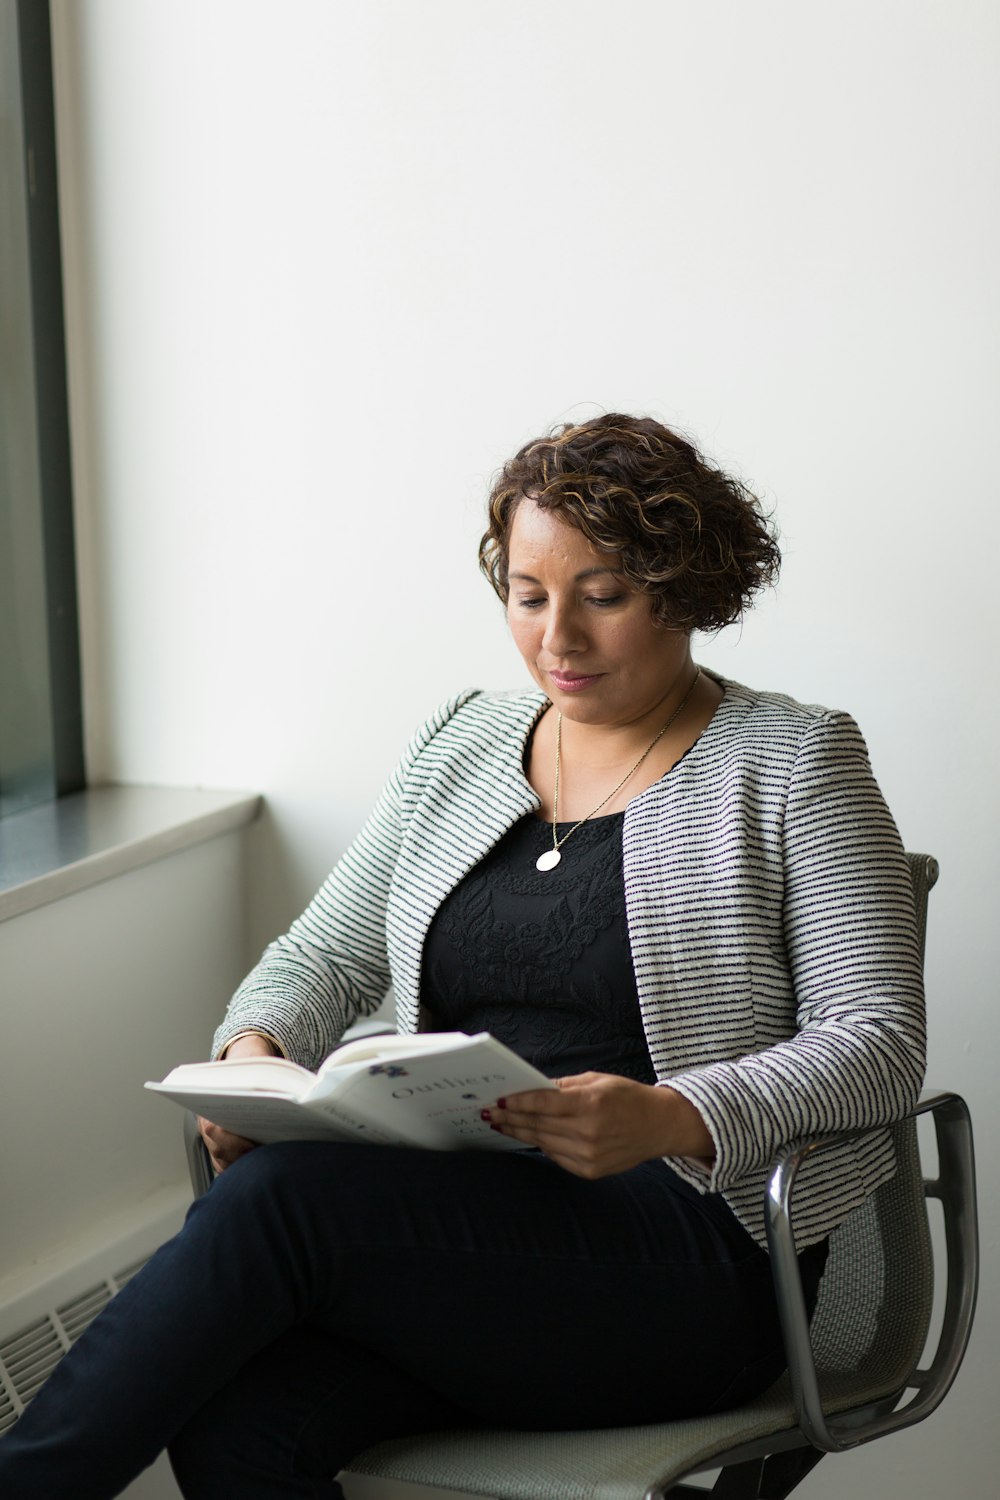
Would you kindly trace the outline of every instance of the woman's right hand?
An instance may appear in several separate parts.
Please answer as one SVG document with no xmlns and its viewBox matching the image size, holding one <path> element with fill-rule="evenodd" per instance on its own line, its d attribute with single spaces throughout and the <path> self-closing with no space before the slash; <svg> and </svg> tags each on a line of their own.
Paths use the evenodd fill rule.
<svg viewBox="0 0 1000 1500">
<path fill-rule="evenodd" d="M 257 1143 L 228 1131 L 199 1116 L 198 1124 L 215 1172 L 220 1173 L 243 1155 L 254 1149 Z M 261 1035 L 246 1035 L 235 1040 L 226 1051 L 225 1061 L 254 1056 L 276 1056 L 276 1050 L 267 1038 Z"/>
</svg>

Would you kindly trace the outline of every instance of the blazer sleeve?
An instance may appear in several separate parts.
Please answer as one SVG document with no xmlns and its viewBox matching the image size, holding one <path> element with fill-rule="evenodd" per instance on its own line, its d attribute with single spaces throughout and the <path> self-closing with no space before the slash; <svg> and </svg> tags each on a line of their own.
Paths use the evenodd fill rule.
<svg viewBox="0 0 1000 1500">
<path fill-rule="evenodd" d="M 238 988 L 213 1039 L 211 1056 L 215 1058 L 238 1033 L 258 1029 L 277 1040 L 287 1056 L 309 1068 L 316 1068 L 328 1056 L 352 1021 L 377 1009 L 391 984 L 386 938 L 386 906 L 406 822 L 407 782 L 416 762 L 444 724 L 473 693 L 464 692 L 442 706 L 416 733 L 386 784 L 368 820 L 304 912 L 284 935 L 269 944 L 260 961 Z"/>
<path fill-rule="evenodd" d="M 795 1002 L 797 1030 L 789 1039 L 733 1061 L 716 1062 L 663 1081 L 687 1097 L 701 1111 L 716 1148 L 710 1173 L 684 1160 L 671 1161 L 684 1177 L 708 1191 L 721 1191 L 774 1160 L 779 1151 L 802 1137 L 886 1123 L 900 1117 L 916 1101 L 926 1062 L 923 988 L 909 872 L 898 833 L 873 776 L 862 735 L 848 714 L 826 712 L 814 720 L 803 735 L 789 776 L 782 831 L 784 879 L 783 934 Z"/>
</svg>

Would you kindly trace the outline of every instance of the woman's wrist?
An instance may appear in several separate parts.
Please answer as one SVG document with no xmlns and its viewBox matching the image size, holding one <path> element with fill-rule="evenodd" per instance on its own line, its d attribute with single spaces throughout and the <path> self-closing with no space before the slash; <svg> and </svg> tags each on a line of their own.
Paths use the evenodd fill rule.
<svg viewBox="0 0 1000 1500">
<path fill-rule="evenodd" d="M 676 1090 L 665 1084 L 659 1084 L 654 1090 L 662 1124 L 661 1141 L 665 1148 L 659 1154 L 666 1156 L 682 1156 L 696 1160 L 710 1169 L 715 1157 L 715 1145 L 704 1119 L 697 1107 Z"/>
<path fill-rule="evenodd" d="M 286 1056 L 284 1050 L 275 1038 L 263 1032 L 249 1029 L 238 1033 L 227 1042 L 219 1053 L 218 1060 L 233 1060 L 239 1057 L 262 1056 Z"/>
</svg>

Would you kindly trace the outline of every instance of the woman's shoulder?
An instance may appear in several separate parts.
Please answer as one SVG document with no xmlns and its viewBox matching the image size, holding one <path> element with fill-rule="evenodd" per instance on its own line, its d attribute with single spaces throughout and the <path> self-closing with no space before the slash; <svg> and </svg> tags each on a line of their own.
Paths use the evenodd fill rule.
<svg viewBox="0 0 1000 1500">
<path fill-rule="evenodd" d="M 715 743 L 721 748 L 761 750 L 776 758 L 788 757 L 792 759 L 814 752 L 860 753 L 867 758 L 867 750 L 858 725 L 850 713 L 813 702 L 803 702 L 787 693 L 753 688 L 711 672 L 725 692 L 713 723 Z"/>
<path fill-rule="evenodd" d="M 734 720 L 744 724 L 782 723 L 806 733 L 813 725 L 821 723 L 854 722 L 849 712 L 813 702 L 805 702 L 787 693 L 758 689 L 725 677 L 719 673 L 709 670 L 709 674 L 724 688 L 724 703 L 730 711 Z"/>
<path fill-rule="evenodd" d="M 425 759 L 429 751 L 434 758 L 470 755 L 510 758 L 520 764 L 527 735 L 549 700 L 539 690 L 501 691 L 467 688 L 442 702 L 417 729 L 410 742 L 403 760 Z"/>
<path fill-rule="evenodd" d="M 492 690 L 470 687 L 462 690 L 438 705 L 418 731 L 435 736 L 450 724 L 455 730 L 474 734 L 481 733 L 484 728 L 505 725 L 532 724 L 549 700 L 538 690 Z"/>
</svg>

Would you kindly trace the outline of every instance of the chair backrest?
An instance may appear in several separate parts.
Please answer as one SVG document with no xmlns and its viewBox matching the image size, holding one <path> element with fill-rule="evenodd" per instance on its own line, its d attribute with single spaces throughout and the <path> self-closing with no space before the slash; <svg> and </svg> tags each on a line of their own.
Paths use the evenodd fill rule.
<svg viewBox="0 0 1000 1500">
<path fill-rule="evenodd" d="M 901 1388 L 919 1361 L 929 1329 L 933 1297 L 933 1261 L 915 1121 L 909 1120 L 892 1127 L 897 1160 L 897 1172 L 834 1232 L 811 1328 L 812 1342 L 823 1398 L 833 1407 L 844 1401 L 875 1400 Z M 937 864 L 930 856 L 907 855 L 912 880 L 921 960 L 924 948 L 928 894 L 937 877 Z M 887 1266 L 906 1267 L 906 1275 L 887 1275 Z"/>
</svg>

